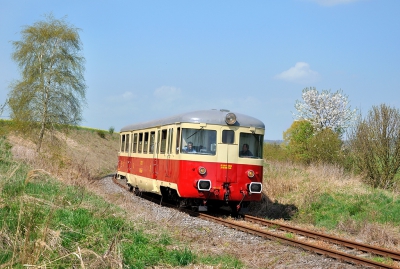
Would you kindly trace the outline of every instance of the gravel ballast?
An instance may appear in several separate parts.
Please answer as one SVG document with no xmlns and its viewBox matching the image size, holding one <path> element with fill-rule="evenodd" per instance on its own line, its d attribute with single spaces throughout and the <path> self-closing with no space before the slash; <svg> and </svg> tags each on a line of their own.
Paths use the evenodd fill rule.
<svg viewBox="0 0 400 269">
<path fill-rule="evenodd" d="M 194 252 L 199 254 L 224 255 L 230 255 L 238 258 L 245 264 L 245 268 L 347 268 L 363 268 L 351 264 L 345 263 L 294 247 L 285 245 L 276 241 L 268 240 L 201 219 L 190 216 L 182 212 L 169 208 L 161 206 L 136 196 L 117 185 L 112 181 L 112 177 L 109 176 L 95 182 L 97 184 L 90 184 L 91 190 L 104 198 L 108 201 L 119 206 L 126 211 L 132 220 L 139 220 L 155 224 L 160 230 L 164 229 L 169 231 L 171 236 L 176 237 L 185 244 Z M 209 266 L 191 265 L 184 268 L 214 268 Z"/>
</svg>

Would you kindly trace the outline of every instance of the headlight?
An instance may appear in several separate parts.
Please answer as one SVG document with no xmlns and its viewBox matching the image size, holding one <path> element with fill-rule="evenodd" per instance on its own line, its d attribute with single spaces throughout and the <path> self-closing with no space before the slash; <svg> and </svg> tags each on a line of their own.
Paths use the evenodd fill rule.
<svg viewBox="0 0 400 269">
<path fill-rule="evenodd" d="M 253 178 L 255 174 L 253 170 L 249 170 L 247 171 L 247 175 L 249 178 Z"/>
<path fill-rule="evenodd" d="M 205 175 L 207 171 L 205 167 L 200 166 L 198 169 L 198 173 L 201 175 Z"/>
<path fill-rule="evenodd" d="M 233 113 L 227 113 L 226 116 L 225 121 L 228 125 L 232 125 L 236 123 L 236 115 Z"/>
</svg>

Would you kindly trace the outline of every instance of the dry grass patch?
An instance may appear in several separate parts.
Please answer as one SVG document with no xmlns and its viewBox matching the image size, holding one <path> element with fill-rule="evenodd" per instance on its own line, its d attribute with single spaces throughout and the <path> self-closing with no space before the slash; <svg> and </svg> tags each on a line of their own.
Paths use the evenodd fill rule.
<svg viewBox="0 0 400 269">
<path fill-rule="evenodd" d="M 14 157 L 27 163 L 32 167 L 36 169 L 42 169 L 62 180 L 75 184 L 87 184 L 87 180 L 101 177 L 111 173 L 115 172 L 117 164 L 117 158 L 119 139 L 119 134 L 107 134 L 105 138 L 96 135 L 95 131 L 87 130 L 71 130 L 66 133 L 56 132 L 51 136 L 46 134 L 43 144 L 41 153 L 35 152 L 36 144 L 32 142 L 33 138 L 26 136 L 23 138 L 15 134 L 7 136 L 12 147 L 12 153 Z"/>
<path fill-rule="evenodd" d="M 312 203 L 319 194 L 346 191 L 350 191 L 360 193 L 366 191 L 360 178 L 347 174 L 341 167 L 329 165 L 313 165 L 307 166 L 298 164 L 294 164 L 290 162 L 269 162 L 265 163 L 264 172 L 264 180 L 263 187 L 264 193 L 269 201 L 278 202 L 282 204 L 294 204 L 298 209 L 306 205 Z"/>
<path fill-rule="evenodd" d="M 378 223 L 380 217 L 392 214 L 396 211 L 392 208 L 398 204 L 398 193 L 394 191 L 392 193 L 381 190 L 372 189 L 363 183 L 361 178 L 345 172 L 342 168 L 328 165 L 314 165 L 306 166 L 285 162 L 266 162 L 264 172 L 264 195 L 262 203 L 257 207 L 256 214 L 269 218 L 290 220 L 300 226 L 314 229 L 323 230 L 335 223 L 339 223 L 330 231 L 340 236 L 351 237 L 355 240 L 361 240 L 366 243 L 400 250 L 400 230 L 396 222 L 390 222 L 390 216 L 387 222 Z M 321 206 L 321 200 L 332 205 L 324 205 L 319 209 L 309 207 L 313 205 Z M 317 228 L 310 225 L 316 222 L 316 218 L 321 225 Z M 388 204 L 384 199 L 391 200 Z M 324 211 L 329 209 L 333 211 Z"/>
<path fill-rule="evenodd" d="M 400 246 L 400 239 L 399 228 L 393 225 L 389 224 L 367 223 L 360 223 L 353 220 L 348 219 L 340 222 L 337 228 L 340 231 L 352 236 L 355 240 L 361 240 L 366 243 L 373 245 L 380 246 L 384 246 L 391 249 L 399 250 Z"/>
</svg>

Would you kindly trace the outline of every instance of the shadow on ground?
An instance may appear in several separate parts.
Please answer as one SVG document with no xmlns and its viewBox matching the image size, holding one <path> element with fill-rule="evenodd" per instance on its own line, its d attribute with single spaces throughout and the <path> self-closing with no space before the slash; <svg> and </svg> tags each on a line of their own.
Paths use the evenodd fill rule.
<svg viewBox="0 0 400 269">
<path fill-rule="evenodd" d="M 281 204 L 276 201 L 274 202 L 270 199 L 264 194 L 262 194 L 262 198 L 260 202 L 252 202 L 249 208 L 250 212 L 249 213 L 256 216 L 269 219 L 283 219 L 288 220 L 292 219 L 294 215 L 298 212 L 298 208 L 293 204 Z"/>
</svg>

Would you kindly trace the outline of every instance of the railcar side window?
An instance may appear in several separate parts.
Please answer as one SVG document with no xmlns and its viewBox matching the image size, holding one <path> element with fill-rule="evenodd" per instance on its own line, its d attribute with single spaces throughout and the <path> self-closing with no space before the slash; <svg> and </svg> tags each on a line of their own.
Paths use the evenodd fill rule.
<svg viewBox="0 0 400 269">
<path fill-rule="evenodd" d="M 138 135 L 136 132 L 133 137 L 133 145 L 132 152 L 135 153 L 136 153 L 137 147 L 137 143 Z"/>
<path fill-rule="evenodd" d="M 246 158 L 262 158 L 263 156 L 263 135 L 261 135 L 250 133 L 240 133 L 239 147 L 239 157 Z"/>
<path fill-rule="evenodd" d="M 154 153 L 154 145 L 155 137 L 155 133 L 153 130 L 150 134 L 150 148 L 149 153 Z"/>
<path fill-rule="evenodd" d="M 235 134 L 233 130 L 223 130 L 222 133 L 222 143 L 227 144 L 233 144 L 234 142 L 234 134 Z"/>
<path fill-rule="evenodd" d="M 143 153 L 147 153 L 148 151 L 148 147 L 149 133 L 147 132 L 145 133 L 144 134 L 144 144 Z"/>
<path fill-rule="evenodd" d="M 161 135 L 159 140 L 160 144 L 160 149 L 159 153 L 165 153 L 166 148 L 167 134 L 167 130 L 165 129 L 161 131 Z"/>
<path fill-rule="evenodd" d="M 173 135 L 173 128 L 170 128 L 169 131 L 168 147 L 168 154 L 171 154 L 172 153 L 172 149 Z"/>
<path fill-rule="evenodd" d="M 127 134 L 126 136 L 125 151 L 125 152 L 129 152 L 129 142 L 130 134 Z"/>
<path fill-rule="evenodd" d="M 179 147 L 180 133 L 180 128 L 177 128 L 176 144 L 176 154 L 179 154 Z"/>
<path fill-rule="evenodd" d="M 121 144 L 120 151 L 123 152 L 124 152 L 125 144 L 125 135 L 123 135 L 125 134 L 121 135 Z"/>
<path fill-rule="evenodd" d="M 143 141 L 143 133 L 139 133 L 139 140 L 138 149 L 138 153 L 142 153 Z"/>
<path fill-rule="evenodd" d="M 181 148 L 181 152 L 184 153 L 197 154 L 212 155 L 216 155 L 216 130 L 206 130 L 202 128 L 200 129 L 182 128 Z"/>
</svg>

